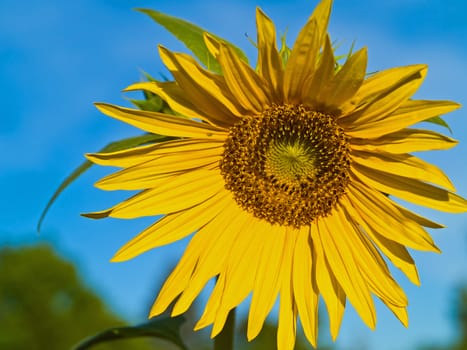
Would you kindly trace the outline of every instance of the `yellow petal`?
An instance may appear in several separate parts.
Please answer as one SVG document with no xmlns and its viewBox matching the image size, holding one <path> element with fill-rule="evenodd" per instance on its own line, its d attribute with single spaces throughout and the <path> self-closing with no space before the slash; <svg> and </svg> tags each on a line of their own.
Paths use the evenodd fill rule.
<svg viewBox="0 0 467 350">
<path fill-rule="evenodd" d="M 212 55 L 212 56 L 217 58 L 220 54 L 220 50 L 221 42 L 217 40 L 214 36 L 209 33 L 205 32 L 207 33 L 203 33 L 203 38 L 206 45 L 209 51 Z"/>
<path fill-rule="evenodd" d="M 218 149 L 223 146 L 223 140 L 209 140 L 197 139 L 183 139 L 175 140 L 133 148 L 125 150 L 105 153 L 89 153 L 85 155 L 87 159 L 96 164 L 107 166 L 128 167 L 145 162 L 163 155 L 181 154 L 189 155 L 193 152 L 197 152 L 214 149 L 212 148 Z"/>
<path fill-rule="evenodd" d="M 191 276 L 199 258 L 199 255 L 206 243 L 207 243 L 202 235 L 194 235 L 187 247 L 182 257 L 175 268 L 166 280 L 151 309 L 149 317 L 154 317 L 164 312 L 168 307 L 187 286 L 190 280 Z"/>
<path fill-rule="evenodd" d="M 208 139 L 225 139 L 227 135 L 225 130 L 203 123 L 193 121 L 178 117 L 155 112 L 136 110 L 97 102 L 96 107 L 103 113 L 114 118 L 151 133 L 169 136 L 184 137 L 190 137 Z"/>
<path fill-rule="evenodd" d="M 325 302 L 329 316 L 331 338 L 335 341 L 338 335 L 346 305 L 346 296 L 344 291 L 334 275 L 333 271 L 326 260 L 325 253 L 318 237 L 316 237 L 318 228 L 315 223 L 311 228 L 311 234 L 313 238 L 314 255 L 316 264 L 313 267 L 313 275 L 315 278 L 317 286 Z"/>
<path fill-rule="evenodd" d="M 317 30 L 319 33 L 318 41 L 322 44 L 326 36 L 328 26 L 333 2 L 332 0 L 321 0 L 314 10 L 309 20 L 309 22 L 313 20 L 317 22 Z"/>
<path fill-rule="evenodd" d="M 375 139 L 357 138 L 351 138 L 352 149 L 375 152 L 387 152 L 399 154 L 404 153 L 408 153 L 420 151 L 437 150 L 444 150 L 454 147 L 458 142 L 451 138 L 433 131 L 418 129 L 404 129 L 388 134 L 387 134 Z"/>
<path fill-rule="evenodd" d="M 222 119 L 229 123 L 234 120 L 232 113 L 233 110 L 236 114 L 239 109 L 235 100 L 226 87 L 224 78 L 204 69 L 190 56 L 186 54 L 177 53 L 173 53 L 163 47 L 159 47 L 160 56 L 163 62 L 172 74 L 180 87 L 190 101 L 197 106 L 198 109 L 208 116 L 211 120 Z"/>
<path fill-rule="evenodd" d="M 361 225 L 365 232 L 381 251 L 384 255 L 388 257 L 390 261 L 406 275 L 412 283 L 419 285 L 420 283 L 416 266 L 412 258 L 405 247 L 405 246 L 392 240 L 387 238 L 374 228 L 374 226 L 366 223 L 358 210 L 344 197 L 341 200 L 346 209 L 352 217 L 354 221 Z"/>
<path fill-rule="evenodd" d="M 325 42 L 323 52 L 320 58 L 319 64 L 312 76 L 308 77 L 304 84 L 301 95 L 302 102 L 318 110 L 322 110 L 325 105 L 327 96 L 326 92 L 326 88 L 334 76 L 335 62 L 332 46 L 329 36 L 327 36 Z"/>
<path fill-rule="evenodd" d="M 320 102 L 324 104 L 326 110 L 332 111 L 339 110 L 341 105 L 354 96 L 360 87 L 364 80 L 366 72 L 367 60 L 367 51 L 365 47 L 354 54 L 347 60 L 343 66 L 328 84 L 322 94 L 325 98 Z"/>
<path fill-rule="evenodd" d="M 218 60 L 221 65 L 224 77 L 227 85 L 231 92 L 235 97 L 239 104 L 252 113 L 256 114 L 260 113 L 272 103 L 271 95 L 267 88 L 267 83 L 247 64 L 243 61 L 233 52 L 231 48 L 224 44 L 221 44 Z"/>
<path fill-rule="evenodd" d="M 283 262 L 281 267 L 282 271 L 281 276 L 280 299 L 277 336 L 277 344 L 278 350 L 293 350 L 294 348 L 296 337 L 296 328 L 297 308 L 294 302 L 292 275 L 292 266 L 293 254 L 297 237 L 298 230 L 292 229 L 288 229 L 286 233 L 288 238 L 285 240 L 284 255 Z"/>
<path fill-rule="evenodd" d="M 203 110 L 197 102 L 190 99 L 190 95 L 175 82 L 157 82 L 152 81 L 148 82 L 143 82 L 132 84 L 123 91 L 129 91 L 142 90 L 150 92 L 159 96 L 175 111 L 182 115 L 192 119 L 199 119 L 222 128 L 227 128 L 234 124 L 242 113 L 238 111 L 238 108 L 227 100 L 223 100 L 223 102 L 227 102 L 226 106 L 230 106 L 229 110 L 231 113 L 226 114 L 219 110 L 218 113 L 212 114 Z"/>
<path fill-rule="evenodd" d="M 416 157 L 408 154 L 394 154 L 383 152 L 372 152 L 354 151 L 351 156 L 353 161 L 366 167 L 395 175 L 409 177 L 409 178 L 426 182 L 430 182 L 436 185 L 441 186 L 451 191 L 455 191 L 455 188 L 449 179 L 439 168 Z"/>
<path fill-rule="evenodd" d="M 208 223 L 222 211 L 232 200 L 228 194 L 223 193 L 219 193 L 196 206 L 183 211 L 167 215 L 143 231 L 125 245 L 116 253 L 112 259 L 113 262 L 119 262 L 131 259 L 136 256 L 151 249 L 172 243 L 185 237 L 204 225 Z"/>
<path fill-rule="evenodd" d="M 406 217 L 411 220 L 412 220 L 422 226 L 432 228 L 444 228 L 445 226 L 441 224 L 435 222 L 419 215 L 413 212 L 408 210 L 395 202 L 391 203 Z"/>
<path fill-rule="evenodd" d="M 274 101 L 282 101 L 282 94 L 283 74 L 282 61 L 276 45 L 276 31 L 273 22 L 262 12 L 260 8 L 257 8 L 256 13 L 257 36 L 258 58 L 258 63 L 257 65 L 259 73 L 269 85 L 269 88 L 275 97 Z"/>
<path fill-rule="evenodd" d="M 99 218 L 103 215 L 118 218 L 123 218 L 127 219 L 145 216 L 151 216 L 175 212 L 189 208 L 202 202 L 216 194 L 224 190 L 224 182 L 218 170 L 203 170 L 191 171 L 189 174 L 175 176 L 168 181 L 163 177 L 161 185 L 154 188 L 143 191 L 128 199 L 105 211 L 93 213 L 84 215 L 91 218 Z"/>
<path fill-rule="evenodd" d="M 224 279 L 226 281 L 220 304 L 215 316 L 214 324 L 211 335 L 212 337 L 218 334 L 223 327 L 229 313 L 232 309 L 238 305 L 249 295 L 253 288 L 257 269 L 260 262 L 260 256 L 258 253 L 262 248 L 265 235 L 269 234 L 270 224 L 264 221 L 256 219 L 250 215 L 247 226 L 239 236 L 229 253 L 228 259 L 225 270 L 221 273 L 219 279 Z"/>
<path fill-rule="evenodd" d="M 463 198 L 451 192 L 445 190 L 425 183 L 420 181 L 367 168 L 358 164 L 354 164 L 352 170 L 361 181 L 379 191 L 393 195 L 407 201 L 420 205 L 446 212 L 457 213 L 467 212 L 467 201 Z"/>
<path fill-rule="evenodd" d="M 260 264 L 259 264 L 255 279 L 255 283 L 248 319 L 247 337 L 249 341 L 257 336 L 261 329 L 267 316 L 272 308 L 277 297 L 279 290 L 281 278 L 280 274 L 284 256 L 284 248 L 287 237 L 285 228 L 280 226 L 272 226 L 271 231 L 268 236 L 264 238 L 265 242 L 262 251 L 258 252 L 261 256 Z"/>
<path fill-rule="evenodd" d="M 191 305 L 193 301 L 199 294 L 209 280 L 225 269 L 225 264 L 230 250 L 236 243 L 237 238 L 246 227 L 249 222 L 250 216 L 241 210 L 232 199 L 230 204 L 227 208 L 199 230 L 196 235 L 204 236 L 205 245 L 199 253 L 200 256 L 196 267 L 187 286 L 175 304 L 172 313 L 173 316 L 184 313 Z"/>
<path fill-rule="evenodd" d="M 154 94 L 160 97 L 169 104 L 170 108 L 184 117 L 191 119 L 199 119 L 218 126 L 226 127 L 224 120 L 212 120 L 203 113 L 189 100 L 184 92 L 180 87 L 176 81 L 166 81 L 162 82 L 154 81 L 145 81 L 131 84 L 123 90 L 125 92 L 136 91 L 140 90 Z"/>
<path fill-rule="evenodd" d="M 123 150 L 119 151 L 112 152 L 98 153 L 89 153 L 85 154 L 87 159 L 95 164 L 106 166 L 124 167 L 128 167 L 154 158 L 152 152 L 158 149 L 162 143 L 156 144 L 151 144 Z"/>
<path fill-rule="evenodd" d="M 319 40 L 319 33 L 316 19 L 310 19 L 300 32 L 298 37 L 294 45 L 286 65 L 284 75 L 284 93 L 287 103 L 300 103 L 304 85 L 306 80 L 311 77 L 314 73 L 319 51 L 321 44 Z"/>
<path fill-rule="evenodd" d="M 408 315 L 406 307 L 400 307 L 383 301 L 385 304 L 393 313 L 406 328 L 408 327 Z"/>
<path fill-rule="evenodd" d="M 345 132 L 352 137 L 375 138 L 403 129 L 414 124 L 428 119 L 437 116 L 450 112 L 459 108 L 459 104 L 449 101 L 436 101 L 410 100 L 404 103 L 396 110 L 392 113 L 381 119 L 369 120 L 364 123 L 359 123 L 349 127 Z"/>
<path fill-rule="evenodd" d="M 349 107 L 346 109 L 351 110 L 357 107 L 361 107 L 372 101 L 378 96 L 384 95 L 385 92 L 392 87 L 399 86 L 408 80 L 407 79 L 413 76 L 422 70 L 426 69 L 426 65 L 416 64 L 418 65 L 411 65 L 392 68 L 375 73 L 365 80 L 361 87 L 353 99 L 348 104 L 354 107 Z"/>
<path fill-rule="evenodd" d="M 402 245 L 398 243 L 388 239 L 381 235 L 380 235 L 369 227 L 369 230 L 367 230 L 377 245 L 380 250 L 388 257 L 393 264 L 403 272 L 412 283 L 418 286 L 420 285 L 420 281 L 418 273 L 417 268 L 413 259 L 407 249 Z"/>
<path fill-rule="evenodd" d="M 372 292 L 385 302 L 402 307 L 407 306 L 407 299 L 404 293 L 400 287 L 391 276 L 390 272 L 380 254 L 373 245 L 363 233 L 346 210 L 350 203 L 346 203 L 342 200 L 340 207 L 336 208 L 337 214 L 342 225 L 345 230 L 347 240 L 353 256 L 366 280 Z"/>
<path fill-rule="evenodd" d="M 216 318 L 218 309 L 223 296 L 225 287 L 226 279 L 221 277 L 217 279 L 215 286 L 204 309 L 203 313 L 201 317 L 194 327 L 195 332 L 196 331 L 206 327 L 212 324 Z"/>
<path fill-rule="evenodd" d="M 380 235 L 369 226 L 366 231 L 371 237 L 380 250 L 387 256 L 392 263 L 404 273 L 411 282 L 418 286 L 420 285 L 420 281 L 417 269 L 414 261 L 410 254 L 404 246 L 398 243 L 388 239 L 381 235 Z"/>
<path fill-rule="evenodd" d="M 135 165 L 107 176 L 96 182 L 95 187 L 105 190 L 139 190 L 156 187 L 159 185 L 162 178 L 170 178 L 176 175 L 182 175 L 186 173 L 188 177 L 190 172 L 203 169 L 210 170 L 218 168 L 218 164 L 222 153 L 222 147 L 203 150 L 183 153 L 181 152 L 173 154 L 160 156 L 149 161 Z"/>
<path fill-rule="evenodd" d="M 293 287 L 295 300 L 305 335 L 311 344 L 316 348 L 317 342 L 317 336 L 318 324 L 317 320 L 318 312 L 318 293 L 316 283 L 312 277 L 314 260 L 312 258 L 312 252 L 310 232 L 310 228 L 305 226 L 300 229 L 294 251 L 293 270 Z"/>
<path fill-rule="evenodd" d="M 391 200 L 381 193 L 355 181 L 348 187 L 348 197 L 353 206 L 367 223 L 370 226 L 382 235 L 387 238 L 412 248 L 420 250 L 439 252 L 439 249 L 435 246 L 433 241 L 429 234 L 417 223 L 402 215 L 400 211 L 393 205 Z"/>
<path fill-rule="evenodd" d="M 376 317 L 374 304 L 367 284 L 352 254 L 352 247 L 348 242 L 346 237 L 348 233 L 336 213 L 334 213 L 324 218 L 318 219 L 316 234 L 315 236 L 320 243 L 325 254 L 326 260 L 343 289 L 348 298 L 362 319 L 370 329 L 374 329 L 376 322 Z"/>
<path fill-rule="evenodd" d="M 422 83 L 427 73 L 427 67 L 420 64 L 419 69 L 402 78 L 394 84 L 387 87 L 379 93 L 372 97 L 360 108 L 350 115 L 340 119 L 340 123 L 347 129 L 352 136 L 359 137 L 361 130 L 365 130 L 369 128 L 368 124 L 374 124 L 383 121 L 388 122 L 386 117 L 390 116 L 394 112 L 416 92 Z"/>
</svg>

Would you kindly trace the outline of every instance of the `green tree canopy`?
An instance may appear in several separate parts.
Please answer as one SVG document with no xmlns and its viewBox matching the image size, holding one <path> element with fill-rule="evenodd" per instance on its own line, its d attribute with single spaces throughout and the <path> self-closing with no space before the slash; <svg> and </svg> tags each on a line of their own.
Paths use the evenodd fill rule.
<svg viewBox="0 0 467 350">
<path fill-rule="evenodd" d="M 61 258 L 47 245 L 42 245 L 0 249 L 0 349 L 19 350 L 56 350 L 69 349 L 83 339 L 107 328 L 124 325 L 123 320 L 113 314 L 97 295 L 87 288 L 79 277 L 74 266 Z M 114 349 L 130 349 L 141 350 L 150 349 L 146 339 L 111 342 L 105 345 L 96 346 L 95 350 Z"/>
</svg>

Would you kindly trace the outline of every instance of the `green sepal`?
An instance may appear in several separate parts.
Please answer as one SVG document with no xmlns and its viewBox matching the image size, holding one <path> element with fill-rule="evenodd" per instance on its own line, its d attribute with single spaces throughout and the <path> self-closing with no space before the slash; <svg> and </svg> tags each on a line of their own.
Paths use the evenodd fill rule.
<svg viewBox="0 0 467 350">
<path fill-rule="evenodd" d="M 171 109 L 167 102 L 165 101 L 159 96 L 153 93 L 149 92 L 145 90 L 141 90 L 144 96 L 144 100 L 134 99 L 127 99 L 140 110 L 157 112 L 172 115 L 179 115 L 175 111 Z M 150 82 L 159 82 L 146 72 L 142 72 L 146 80 Z M 164 81 L 168 80 L 163 76 Z"/>
<path fill-rule="evenodd" d="M 146 111 L 163 112 L 164 108 L 164 102 L 159 96 L 155 95 L 149 95 L 143 100 L 129 99 L 129 101 L 139 109 L 142 110 Z"/>
<path fill-rule="evenodd" d="M 111 328 L 86 339 L 76 346 L 73 350 L 85 350 L 90 348 L 95 345 L 115 340 L 139 337 L 152 337 L 162 339 L 170 342 L 183 350 L 187 350 L 188 349 L 181 339 L 180 332 L 181 325 L 185 322 L 185 318 L 181 315 L 176 317 L 166 317 L 154 318 L 145 323 L 135 326 Z"/>
<path fill-rule="evenodd" d="M 203 34 L 208 33 L 219 41 L 231 47 L 244 62 L 248 63 L 248 59 L 241 49 L 227 41 L 213 34 L 208 32 L 204 29 L 182 19 L 164 14 L 158 11 L 147 9 L 135 9 L 138 11 L 147 14 L 156 22 L 162 26 L 172 34 L 179 40 L 198 58 L 200 62 L 206 66 L 208 70 L 221 74 L 221 68 L 219 64 L 209 51 L 204 41 Z"/>
<path fill-rule="evenodd" d="M 129 99 L 132 104 L 136 106 L 140 110 L 156 112 L 172 115 L 177 115 L 164 100 L 163 100 L 157 95 L 145 91 L 145 100 Z"/>
<path fill-rule="evenodd" d="M 354 40 L 351 45 L 347 54 L 344 54 L 335 56 L 335 73 L 337 73 L 343 66 L 348 59 L 352 56 L 355 46 L 355 40 Z M 341 45 L 342 44 L 336 41 L 332 43 L 332 47 L 334 52 L 335 53 Z M 343 60 L 341 64 L 340 61 Z"/>
<path fill-rule="evenodd" d="M 166 101 L 165 101 L 159 96 L 153 93 L 149 92 L 145 90 L 141 90 L 144 96 L 144 100 L 134 99 L 127 99 L 140 110 L 157 112 L 167 114 L 181 116 L 173 110 L 172 110 Z M 149 82 L 159 82 L 158 80 L 152 77 L 149 73 L 142 71 L 145 79 Z M 168 81 L 167 77 L 162 75 L 163 81 Z"/>
<path fill-rule="evenodd" d="M 446 121 L 439 116 L 435 116 L 437 117 L 433 117 L 423 121 L 430 123 L 431 123 L 447 128 L 452 135 L 452 130 Z"/>
<path fill-rule="evenodd" d="M 172 140 L 174 137 L 152 134 L 145 134 L 127 138 L 113 142 L 107 145 L 98 152 L 102 153 L 108 153 L 131 148 L 151 143 L 157 143 Z M 47 213 L 52 205 L 63 191 L 73 182 L 93 165 L 90 161 L 86 160 L 67 177 L 65 179 L 56 190 L 48 202 L 40 217 L 37 227 L 37 231 L 40 232 L 42 223 Z"/>
</svg>

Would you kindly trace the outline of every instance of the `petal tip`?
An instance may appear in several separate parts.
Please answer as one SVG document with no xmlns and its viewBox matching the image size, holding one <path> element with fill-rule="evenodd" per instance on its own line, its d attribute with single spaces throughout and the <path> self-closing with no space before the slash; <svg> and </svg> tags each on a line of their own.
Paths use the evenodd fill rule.
<svg viewBox="0 0 467 350">
<path fill-rule="evenodd" d="M 158 44 L 158 50 L 161 57 L 166 55 L 171 52 L 167 49 L 167 48 L 160 44 Z"/>
<path fill-rule="evenodd" d="M 110 260 L 110 262 L 114 263 L 118 262 L 122 262 L 130 260 L 133 257 L 126 253 L 125 252 L 125 251 L 123 247 L 117 251 Z"/>
<path fill-rule="evenodd" d="M 156 302 L 151 309 L 149 314 L 148 318 L 152 318 L 160 315 L 164 310 L 160 311 L 158 307 L 156 307 Z"/>
<path fill-rule="evenodd" d="M 95 159 L 95 153 L 85 153 L 84 156 L 86 159 L 92 162 L 93 162 L 93 159 Z"/>
<path fill-rule="evenodd" d="M 256 8 L 256 15 L 258 20 L 258 17 L 267 17 L 267 16 L 263 10 L 258 6 Z"/>
</svg>

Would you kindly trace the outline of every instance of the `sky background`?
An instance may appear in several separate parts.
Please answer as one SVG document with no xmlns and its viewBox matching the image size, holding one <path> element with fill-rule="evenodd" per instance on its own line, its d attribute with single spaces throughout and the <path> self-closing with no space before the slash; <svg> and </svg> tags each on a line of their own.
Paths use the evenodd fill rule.
<svg viewBox="0 0 467 350">
<path fill-rule="evenodd" d="M 316 1 L 227 1 L 221 5 L 216 1 L 81 0 L 77 1 L 47 0 L 0 0 L 0 101 L 2 110 L 0 118 L 0 245 L 15 245 L 45 242 L 52 244 L 60 254 L 75 263 L 84 279 L 119 313 L 132 322 L 144 320 L 168 267 L 176 263 L 187 240 L 149 252 L 129 262 L 114 264 L 107 262 L 116 250 L 153 220 L 145 219 L 128 221 L 112 219 L 96 221 L 80 217 L 79 213 L 107 208 L 128 195 L 124 193 L 103 192 L 94 188 L 93 183 L 111 170 L 94 167 L 64 192 L 47 216 L 40 237 L 34 232 L 38 218 L 48 199 L 59 184 L 83 159 L 83 153 L 96 151 L 112 141 L 141 133 L 137 130 L 102 115 L 93 107 L 93 102 L 102 101 L 129 106 L 121 89 L 141 79 L 143 70 L 156 77 L 166 72 L 157 54 L 156 45 L 160 43 L 172 50 L 185 50 L 168 33 L 134 8 L 151 8 L 189 20 L 227 39 L 245 50 L 252 62 L 256 61 L 255 51 L 244 35 L 256 38 L 254 14 L 258 5 L 274 20 L 279 31 L 287 30 L 290 45 L 316 4 Z M 429 71 L 426 81 L 415 97 L 422 99 L 449 99 L 467 105 L 467 3 L 463 0 L 436 0 L 352 1 L 336 0 L 329 29 L 332 38 L 342 42 L 343 53 L 355 39 L 357 48 L 369 46 L 369 71 L 416 63 L 428 63 Z M 413 286 L 397 271 L 393 272 L 409 296 L 410 327 L 406 329 L 378 302 L 378 324 L 375 331 L 367 330 L 351 307 L 347 308 L 338 342 L 340 349 L 359 349 L 364 344 L 369 349 L 413 349 L 416 344 L 441 343 L 456 334 L 452 318 L 456 287 L 467 280 L 467 215 L 449 215 L 423 209 L 416 211 L 443 223 L 449 227 L 432 233 L 443 255 L 414 252 L 422 282 L 422 287 Z M 441 167 L 450 176 L 462 196 L 467 196 L 467 110 L 461 109 L 445 117 L 460 145 L 449 151 L 429 153 L 423 157 Z"/>
</svg>

